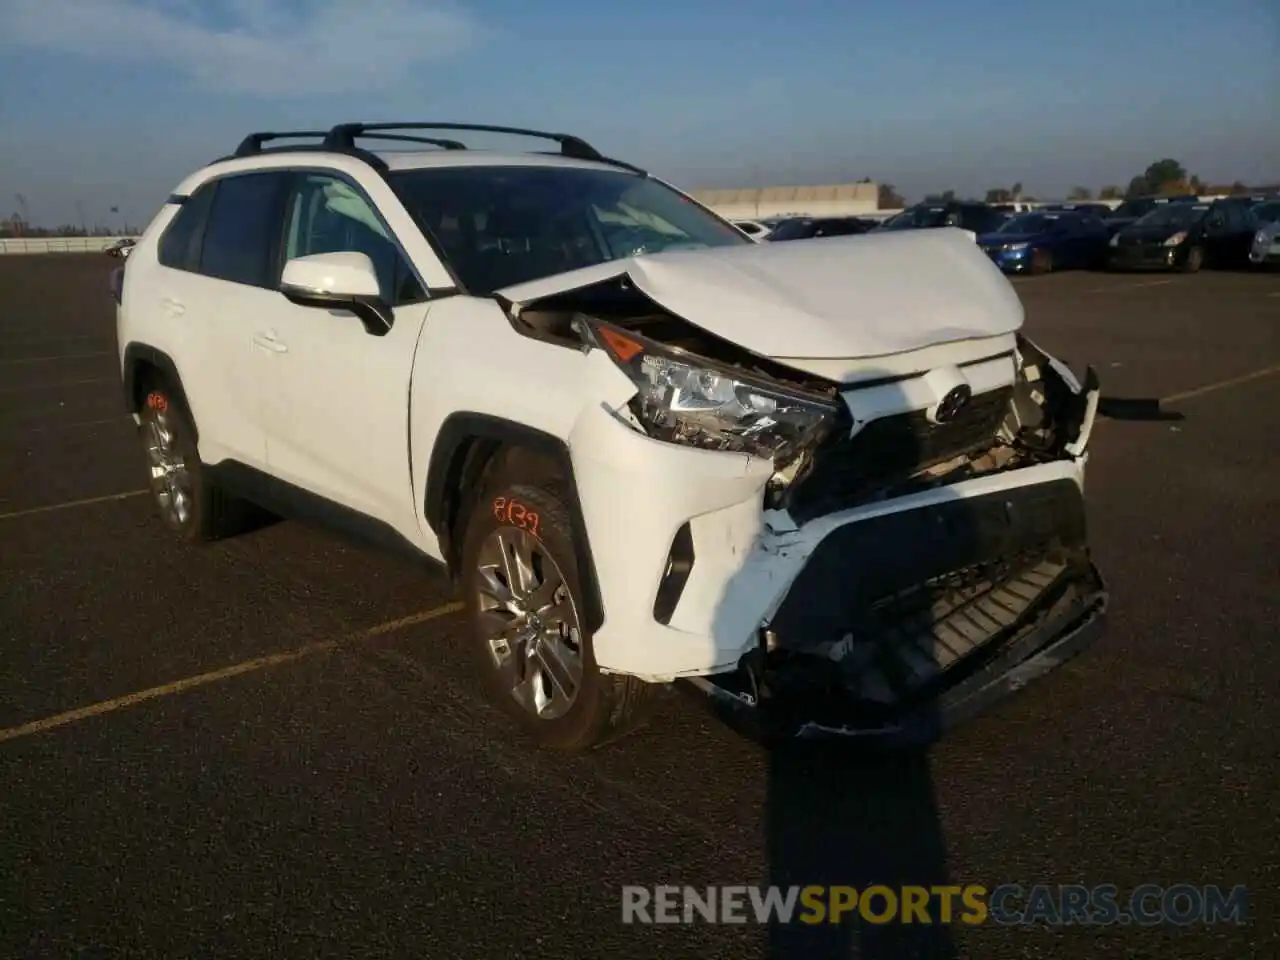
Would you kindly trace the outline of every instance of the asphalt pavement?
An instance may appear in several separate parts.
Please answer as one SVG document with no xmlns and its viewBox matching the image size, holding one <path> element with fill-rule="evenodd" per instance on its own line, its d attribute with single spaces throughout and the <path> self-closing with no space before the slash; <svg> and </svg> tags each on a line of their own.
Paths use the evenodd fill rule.
<svg viewBox="0 0 1280 960">
<path fill-rule="evenodd" d="M 929 752 L 871 759 L 832 747 L 769 752 L 735 734 L 680 690 L 669 690 L 645 729 L 585 758 L 535 751 L 480 699 L 467 669 L 455 601 L 446 583 L 408 564 L 289 522 L 206 547 L 180 548 L 166 534 L 145 499 L 141 450 L 121 402 L 106 256 L 0 257 L 0 957 L 714 957 L 1280 957 L 1280 737 L 1280 496 L 1280 276 L 1206 272 L 1193 276 L 1073 272 L 1016 280 L 1032 338 L 1079 370 L 1094 364 L 1107 396 L 1091 447 L 1088 482 L 1092 543 L 1113 592 L 1109 633 L 1084 655 L 948 737 Z M 821 928 L 621 923 L 622 885 L 765 885 L 1068 884 L 1247 886 L 1251 892 L 1247 924 L 1056 926 L 865 924 Z"/>
</svg>

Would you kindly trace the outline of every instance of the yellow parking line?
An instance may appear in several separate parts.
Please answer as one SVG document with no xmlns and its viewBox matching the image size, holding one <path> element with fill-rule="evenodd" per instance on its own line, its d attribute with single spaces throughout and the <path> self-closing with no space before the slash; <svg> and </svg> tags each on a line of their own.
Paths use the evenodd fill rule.
<svg viewBox="0 0 1280 960">
<path fill-rule="evenodd" d="M 13 511 L 0 514 L 0 521 L 12 519 L 66 509 L 131 498 L 147 494 L 149 490 L 143 489 L 102 496 L 76 500 Z"/>
<path fill-rule="evenodd" d="M 14 387 L 0 387 L 0 393 L 8 393 L 29 392 L 39 390 L 46 390 L 90 384 L 112 382 L 119 384 L 121 378 L 117 377 L 108 377 L 46 383 Z"/>
<path fill-rule="evenodd" d="M 1189 399 L 1272 375 L 1280 372 L 1280 365 L 1275 365 L 1246 374 L 1165 397 L 1160 400 L 1161 404 L 1170 404 Z"/>
<path fill-rule="evenodd" d="M 115 352 L 101 352 L 56 356 L 49 356 L 25 358 L 0 360 L 0 364 L 16 364 L 57 361 L 62 360 L 72 360 L 92 358 L 107 356 L 115 356 Z"/>
<path fill-rule="evenodd" d="M 1121 284 L 1103 287 L 1094 288 L 1084 291 L 1088 293 L 1124 292 L 1128 290 L 1132 290 L 1167 285 L 1174 283 L 1175 281 L 1171 279 L 1158 280 L 1133 284 Z"/>
<path fill-rule="evenodd" d="M 106 419 L 100 419 L 31 427 L 23 426 L 17 427 L 13 432 L 21 434 L 44 432 L 50 432 L 110 424 L 119 424 L 132 423 L 131 418 L 124 416 L 119 416 Z M 0 421 L 0 431 L 10 427 L 11 423 Z"/>
<path fill-rule="evenodd" d="M 255 658 L 212 671 L 192 676 L 13 727 L 0 728 L 0 742 L 32 735 L 120 710 L 155 699 L 172 695 L 234 677 L 295 661 L 357 642 L 374 638 L 461 611 L 464 605 L 458 601 L 377 625 L 343 638 L 316 642 L 288 651 Z"/>
</svg>

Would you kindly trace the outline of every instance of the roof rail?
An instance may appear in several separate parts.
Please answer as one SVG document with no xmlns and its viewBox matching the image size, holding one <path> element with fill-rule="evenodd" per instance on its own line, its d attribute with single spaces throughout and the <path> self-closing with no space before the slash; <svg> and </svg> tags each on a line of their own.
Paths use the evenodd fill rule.
<svg viewBox="0 0 1280 960">
<path fill-rule="evenodd" d="M 399 141 L 430 144 L 449 150 L 466 150 L 465 144 L 457 140 L 440 138 L 422 137 L 402 134 L 382 133 L 372 133 L 364 135 L 366 139 L 372 139 L 388 141 Z"/>
<path fill-rule="evenodd" d="M 383 173 L 387 168 L 386 163 L 375 154 L 358 148 L 338 149 L 327 143 L 328 131 L 287 131 L 283 132 L 257 132 L 247 135 L 238 146 L 234 153 L 216 158 L 212 164 L 257 155 L 311 152 L 341 153 L 363 161 Z M 304 137 L 317 137 L 321 142 L 309 144 L 292 144 L 268 147 L 263 145 L 269 141 Z M 440 145 L 456 143 L 456 141 L 440 141 Z"/>
<path fill-rule="evenodd" d="M 300 138 L 307 137 L 323 138 L 327 135 L 325 131 L 287 131 L 285 132 L 258 132 L 247 135 L 240 143 L 232 156 L 237 158 L 254 155 L 261 153 L 263 144 L 271 140 Z"/>
<path fill-rule="evenodd" d="M 368 137 L 392 139 L 397 137 L 382 131 L 409 130 L 441 130 L 501 133 L 550 140 L 559 144 L 561 156 L 613 165 L 644 175 L 645 171 L 630 164 L 607 157 L 582 138 L 569 134 L 540 131 L 530 129 L 491 125 L 441 122 L 383 122 L 379 123 L 345 123 L 334 126 L 325 137 L 324 143 L 331 149 L 342 151 L 355 149 L 355 137 Z"/>
<path fill-rule="evenodd" d="M 466 145 L 460 140 L 412 135 L 392 131 L 429 130 L 451 130 L 501 133 L 552 140 L 560 146 L 559 155 L 612 165 L 647 177 L 646 171 L 634 165 L 605 156 L 584 140 L 573 135 L 502 126 L 456 123 L 387 122 L 383 123 L 346 123 L 337 125 L 326 131 L 268 131 L 251 133 L 242 140 L 233 154 L 217 158 L 214 163 L 263 154 L 314 152 L 338 153 L 361 160 L 382 173 L 388 170 L 386 162 L 379 156 L 354 144 L 357 137 L 373 140 L 410 142 L 428 144 L 447 150 L 466 150 Z M 319 138 L 319 143 L 263 146 L 270 141 L 298 138 Z"/>
</svg>

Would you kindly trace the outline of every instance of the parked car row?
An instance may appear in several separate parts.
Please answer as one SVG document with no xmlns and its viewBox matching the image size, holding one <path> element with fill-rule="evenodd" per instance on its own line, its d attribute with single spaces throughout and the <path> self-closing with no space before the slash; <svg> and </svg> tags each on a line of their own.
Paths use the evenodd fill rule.
<svg viewBox="0 0 1280 960">
<path fill-rule="evenodd" d="M 881 222 L 859 217 L 794 217 L 770 223 L 757 222 L 756 240 L 773 242 L 857 234 L 946 227 L 956 227 L 967 232 L 1004 272 L 1038 274 L 1064 269 L 1155 270 L 1172 269 L 1191 273 L 1206 267 L 1231 269 L 1280 262 L 1280 197 L 1254 195 L 1202 200 L 1196 197 L 1156 196 L 1129 199 L 1113 210 L 1105 204 L 1085 202 L 1047 204 L 1026 212 L 1010 212 L 997 205 L 964 200 L 917 204 Z"/>
</svg>

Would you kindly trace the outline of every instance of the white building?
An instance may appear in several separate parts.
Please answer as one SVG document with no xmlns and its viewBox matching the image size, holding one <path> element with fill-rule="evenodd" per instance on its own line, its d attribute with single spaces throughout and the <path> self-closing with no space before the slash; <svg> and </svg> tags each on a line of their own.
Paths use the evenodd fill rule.
<svg viewBox="0 0 1280 960">
<path fill-rule="evenodd" d="M 689 191 L 693 197 L 722 216 L 731 219 L 757 220 L 763 218 L 788 215 L 831 216 L 865 215 L 877 212 L 878 184 L 863 182 L 820 186 L 777 186 L 756 188 Z"/>
</svg>

